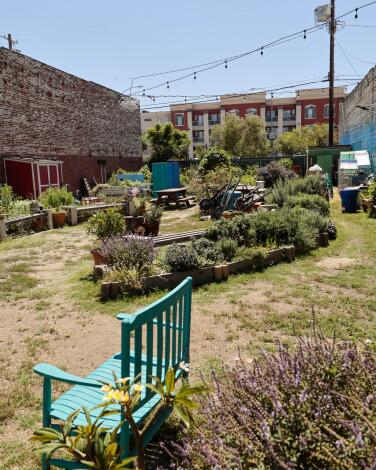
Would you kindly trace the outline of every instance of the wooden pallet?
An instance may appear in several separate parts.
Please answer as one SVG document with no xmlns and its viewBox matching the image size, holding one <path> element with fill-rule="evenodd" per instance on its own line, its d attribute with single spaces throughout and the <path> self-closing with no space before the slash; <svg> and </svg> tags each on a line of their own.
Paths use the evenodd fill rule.
<svg viewBox="0 0 376 470">
<path fill-rule="evenodd" d="M 189 241 L 193 239 L 202 237 L 206 230 L 196 230 L 194 231 L 184 232 L 173 234 L 162 235 L 154 237 L 150 237 L 153 239 L 155 246 L 163 246 L 170 245 L 176 243 L 183 243 Z"/>
</svg>

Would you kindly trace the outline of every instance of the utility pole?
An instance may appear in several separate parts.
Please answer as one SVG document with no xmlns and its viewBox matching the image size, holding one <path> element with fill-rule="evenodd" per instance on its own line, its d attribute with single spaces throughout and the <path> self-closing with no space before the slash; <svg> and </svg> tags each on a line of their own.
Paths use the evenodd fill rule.
<svg viewBox="0 0 376 470">
<path fill-rule="evenodd" d="M 335 50 L 334 52 L 335 44 L 336 21 L 335 18 L 335 0 L 331 0 L 331 6 L 330 33 L 330 58 L 329 81 L 329 146 L 332 146 L 334 142 L 334 60 Z"/>
<path fill-rule="evenodd" d="M 18 41 L 13 39 L 11 34 L 9 32 L 7 35 L 3 34 L 0 34 L 0 38 L 2 38 L 8 41 L 8 46 L 9 50 L 13 50 L 13 45 L 14 47 L 17 43 L 18 45 Z"/>
</svg>

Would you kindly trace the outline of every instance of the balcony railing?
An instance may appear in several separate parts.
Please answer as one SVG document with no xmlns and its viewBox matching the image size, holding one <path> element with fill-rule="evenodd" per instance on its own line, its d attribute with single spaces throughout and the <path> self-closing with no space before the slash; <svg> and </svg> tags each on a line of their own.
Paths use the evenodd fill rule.
<svg viewBox="0 0 376 470">
<path fill-rule="evenodd" d="M 209 125 L 215 125 L 220 124 L 220 119 L 209 119 Z"/>
<path fill-rule="evenodd" d="M 204 137 L 193 137 L 193 142 L 196 143 L 204 143 L 205 140 Z"/>
<path fill-rule="evenodd" d="M 195 126 L 202 126 L 204 125 L 203 121 L 192 121 L 192 125 Z"/>
</svg>

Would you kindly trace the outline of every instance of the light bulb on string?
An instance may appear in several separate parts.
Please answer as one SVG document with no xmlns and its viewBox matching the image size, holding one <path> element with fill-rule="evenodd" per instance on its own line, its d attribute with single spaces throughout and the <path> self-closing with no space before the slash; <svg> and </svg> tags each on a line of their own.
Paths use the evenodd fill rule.
<svg viewBox="0 0 376 470">
<path fill-rule="evenodd" d="M 356 8 L 355 11 L 355 19 L 358 19 L 358 8 Z"/>
<path fill-rule="evenodd" d="M 262 45 L 260 53 L 263 57 L 263 53 L 264 55 L 263 49 L 264 49 Z"/>
<path fill-rule="evenodd" d="M 229 68 L 228 67 L 227 58 L 225 61 L 225 69 Z"/>
<path fill-rule="evenodd" d="M 145 90 L 143 90 L 142 95 L 145 96 Z"/>
<path fill-rule="evenodd" d="M 169 83 L 168 81 L 167 83 L 167 89 L 169 89 L 170 88 Z"/>
<path fill-rule="evenodd" d="M 307 39 L 306 30 L 304 30 L 304 39 Z"/>
<path fill-rule="evenodd" d="M 196 74 L 196 72 L 194 72 L 194 80 L 196 80 L 197 79 Z"/>
</svg>

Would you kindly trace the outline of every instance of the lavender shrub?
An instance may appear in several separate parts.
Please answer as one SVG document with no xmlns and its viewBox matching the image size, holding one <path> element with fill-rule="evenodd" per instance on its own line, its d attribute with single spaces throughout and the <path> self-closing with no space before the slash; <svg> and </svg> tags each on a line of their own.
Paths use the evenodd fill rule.
<svg viewBox="0 0 376 470">
<path fill-rule="evenodd" d="M 311 338 L 301 339 L 297 352 L 289 352 L 281 346 L 278 355 L 267 354 L 250 367 L 241 362 L 234 368 L 227 368 L 219 375 L 212 373 L 212 392 L 203 399 L 198 424 L 193 432 L 174 444 L 172 451 L 178 462 L 174 467 L 184 469 L 316 469 L 376 469 L 376 349 L 374 345 L 365 345 L 361 353 L 354 344 L 327 340 L 315 333 Z"/>
<path fill-rule="evenodd" d="M 126 236 L 111 237 L 104 240 L 101 248 L 101 252 L 111 267 L 117 269 L 134 269 L 139 272 L 143 272 L 147 268 L 151 266 L 156 257 L 156 249 L 153 241 L 150 237 L 146 237 L 130 234 Z"/>
</svg>

